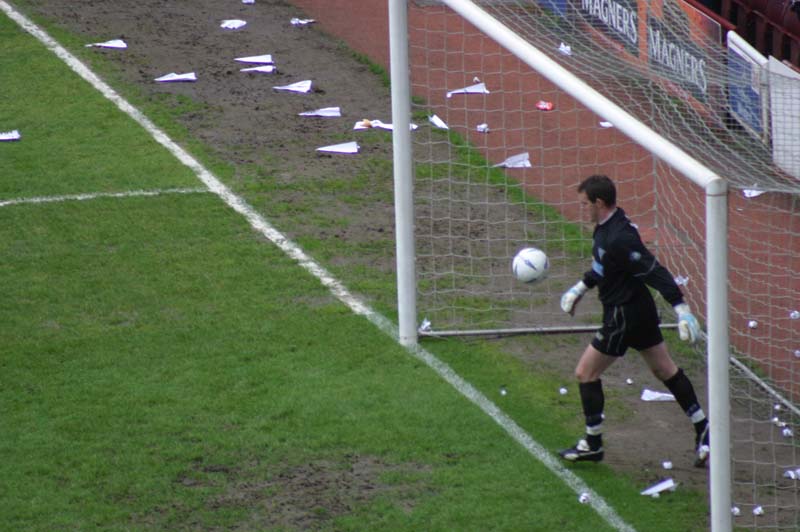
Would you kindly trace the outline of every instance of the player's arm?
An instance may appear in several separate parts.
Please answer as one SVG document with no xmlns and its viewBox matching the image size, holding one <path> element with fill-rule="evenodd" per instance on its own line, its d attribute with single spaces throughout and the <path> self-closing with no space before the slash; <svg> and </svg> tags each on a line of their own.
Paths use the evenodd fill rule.
<svg viewBox="0 0 800 532">
<path fill-rule="evenodd" d="M 610 250 L 616 261 L 635 277 L 637 277 L 660 293 L 673 307 L 678 317 L 678 327 L 681 340 L 688 341 L 693 344 L 700 338 L 700 328 L 698 320 L 692 313 L 672 275 L 664 266 L 660 264 L 652 253 L 646 248 L 637 235 L 631 235 L 627 237 L 619 239 Z"/>
</svg>

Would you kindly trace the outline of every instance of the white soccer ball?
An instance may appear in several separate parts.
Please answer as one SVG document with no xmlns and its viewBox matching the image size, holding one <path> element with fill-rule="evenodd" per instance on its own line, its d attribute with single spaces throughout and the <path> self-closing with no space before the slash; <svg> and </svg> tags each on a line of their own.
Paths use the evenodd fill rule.
<svg viewBox="0 0 800 532">
<path fill-rule="evenodd" d="M 515 256 L 512 262 L 512 269 L 513 273 L 518 280 L 527 283 L 534 283 L 540 281 L 546 277 L 549 269 L 549 261 L 547 256 L 542 250 L 532 247 L 528 247 L 520 250 Z"/>
</svg>

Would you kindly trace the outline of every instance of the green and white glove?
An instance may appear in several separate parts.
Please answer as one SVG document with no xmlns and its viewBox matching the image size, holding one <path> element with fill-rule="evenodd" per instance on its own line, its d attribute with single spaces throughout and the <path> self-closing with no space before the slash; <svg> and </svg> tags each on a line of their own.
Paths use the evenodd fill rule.
<svg viewBox="0 0 800 532">
<path fill-rule="evenodd" d="M 577 304 L 586 292 L 587 292 L 588 288 L 583 281 L 580 281 L 562 295 L 560 303 L 561 309 L 566 313 L 573 315 Z"/>
</svg>

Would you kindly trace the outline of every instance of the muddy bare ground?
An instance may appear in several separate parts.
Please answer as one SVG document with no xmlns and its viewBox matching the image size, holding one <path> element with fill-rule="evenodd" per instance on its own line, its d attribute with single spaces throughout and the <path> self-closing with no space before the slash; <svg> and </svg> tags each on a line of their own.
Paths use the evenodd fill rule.
<svg viewBox="0 0 800 532">
<path fill-rule="evenodd" d="M 324 528 L 326 522 L 338 516 L 350 514 L 356 508 L 377 496 L 390 495 L 406 511 L 413 510 L 417 487 L 414 481 L 390 485 L 379 480 L 382 474 L 391 473 L 409 478 L 428 472 L 428 467 L 416 464 L 388 464 L 374 456 L 348 455 L 340 462 L 320 460 L 282 469 L 269 475 L 263 474 L 261 464 L 256 461 L 237 467 L 207 464 L 199 460 L 188 470 L 174 481 L 184 489 L 192 490 L 205 488 L 224 483 L 227 489 L 207 500 L 207 509 L 212 512 L 243 511 L 245 516 L 235 527 L 239 530 L 312 530 Z M 171 513 L 178 515 L 181 522 L 166 528 L 186 530 L 203 530 L 211 528 L 189 509 L 170 507 L 156 507 L 151 511 L 134 519 L 136 525 L 159 528 L 163 525 L 163 517 Z"/>
<path fill-rule="evenodd" d="M 130 47 L 125 51 L 91 49 L 118 66 L 120 79 L 136 86 L 146 98 L 179 102 L 182 95 L 200 105 L 178 118 L 191 134 L 209 146 L 213 155 L 235 167 L 233 189 L 248 190 L 251 164 L 267 165 L 279 181 L 331 175 L 358 175 L 372 172 L 363 159 L 317 156 L 315 147 L 358 139 L 348 130 L 359 118 L 390 117 L 390 94 L 379 78 L 334 39 L 314 27 L 295 27 L 288 23 L 292 17 L 304 17 L 304 12 L 281 0 L 257 0 L 256 5 L 243 5 L 239 0 L 83 0 L 77 4 L 71 0 L 27 0 L 19 4 L 86 38 L 87 43 L 122 37 Z M 611 407 L 607 412 L 607 463 L 645 485 L 671 475 L 679 484 L 705 490 L 708 470 L 693 468 L 693 430 L 676 403 L 643 403 L 639 398 L 642 388 L 664 390 L 633 351 L 609 371 L 604 381 L 609 394 L 624 405 L 625 417 Z M 211 502 L 220 505 L 267 504 L 279 520 L 275 526 L 311 528 L 325 516 L 312 510 L 327 503 L 329 516 L 348 510 L 350 504 L 387 488 L 376 481 L 381 470 L 389 467 L 370 457 L 354 457 L 347 472 L 319 463 L 286 470 L 268 485 L 240 482 L 238 491 Z M 346 211 L 349 222 L 346 232 L 333 228 L 295 227 L 280 223 L 291 216 L 291 209 L 274 209 L 276 197 L 289 206 L 293 197 L 277 193 L 254 204 L 292 238 L 316 234 L 323 238 L 343 238 L 367 242 L 374 238 L 385 239 L 393 234 L 393 212 L 385 193 L 372 205 L 354 210 L 332 198 L 319 208 Z M 578 392 L 571 379 L 574 364 L 589 336 L 568 343 L 544 341 L 534 350 L 523 337 L 503 341 L 508 351 L 529 363 L 532 368 L 543 367 L 563 376 L 572 393 Z M 273 74 L 244 74 L 233 58 L 273 53 L 279 72 Z M 340 120 L 297 120 L 298 112 L 339 105 L 345 117 Z M 313 78 L 314 88 L 310 95 L 277 94 L 271 87 Z M 158 84 L 153 79 L 169 72 L 197 72 L 198 83 Z M 691 363 L 685 366 L 701 397 L 706 397 L 704 367 Z M 246 19 L 247 27 L 234 31 L 220 29 L 222 19 Z M 389 161 L 389 145 L 366 148 Z M 266 488 L 282 495 L 268 501 L 258 497 Z M 386 257 L 373 258 L 380 267 L 392 268 Z M 668 473 L 661 466 L 666 459 L 675 465 Z M 336 490 L 348 492 L 346 499 L 337 498 Z"/>
</svg>

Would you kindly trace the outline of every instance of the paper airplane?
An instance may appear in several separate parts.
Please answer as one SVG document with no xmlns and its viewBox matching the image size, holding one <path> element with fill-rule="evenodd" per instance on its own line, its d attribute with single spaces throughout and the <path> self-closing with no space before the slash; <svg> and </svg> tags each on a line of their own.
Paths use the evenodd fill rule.
<svg viewBox="0 0 800 532">
<path fill-rule="evenodd" d="M 389 123 L 384 123 L 377 119 L 370 120 L 368 119 L 363 119 L 354 123 L 354 130 L 363 130 L 373 128 L 388 130 L 393 130 L 393 124 Z M 413 123 L 409 125 L 412 131 L 419 127 Z"/>
<path fill-rule="evenodd" d="M 490 131 L 489 127 L 487 123 L 477 124 L 476 129 L 477 131 L 483 133 L 487 133 Z"/>
<path fill-rule="evenodd" d="M 784 472 L 783 475 L 784 478 L 788 478 L 794 480 L 800 478 L 800 468 L 796 468 L 798 469 L 789 469 Z"/>
<path fill-rule="evenodd" d="M 434 125 L 436 127 L 440 129 L 443 129 L 448 130 L 449 128 L 445 122 L 439 117 L 435 114 L 429 117 L 429 119 L 430 123 Z"/>
<path fill-rule="evenodd" d="M 274 62 L 271 54 L 265 54 L 263 55 L 251 56 L 245 57 L 235 58 L 235 62 L 236 61 L 247 63 L 258 64 L 273 64 Z"/>
<path fill-rule="evenodd" d="M 292 25 L 299 26 L 307 25 L 315 22 L 315 19 L 302 19 L 295 17 L 290 20 Z"/>
<path fill-rule="evenodd" d="M 754 198 L 759 196 L 765 193 L 765 191 L 762 191 L 755 188 L 751 188 L 753 189 L 744 189 L 743 192 L 744 197 L 749 198 Z M 755 184 L 754 187 L 756 186 Z"/>
<path fill-rule="evenodd" d="M 603 121 L 599 122 L 600 127 L 605 128 L 610 128 L 614 127 L 612 123 L 608 121 Z"/>
<path fill-rule="evenodd" d="M 306 93 L 311 90 L 312 82 L 311 80 L 306 80 L 298 82 L 289 85 L 281 86 L 276 86 L 272 88 L 276 90 L 281 90 L 293 92 L 297 92 Z"/>
<path fill-rule="evenodd" d="M 776 426 L 780 428 L 783 428 L 787 426 L 787 422 L 781 421 L 777 416 L 772 418 L 772 423 Z"/>
<path fill-rule="evenodd" d="M 303 112 L 299 113 L 299 116 L 316 117 L 341 117 L 341 112 L 340 107 L 329 107 L 325 108 L 321 108 L 316 110 Z"/>
<path fill-rule="evenodd" d="M 350 142 L 333 145 L 326 146 L 318 148 L 316 151 L 327 153 L 332 153 L 351 154 L 358 153 L 360 148 L 356 141 L 352 141 Z"/>
<path fill-rule="evenodd" d="M 125 49 L 127 48 L 127 44 L 123 40 L 119 39 L 110 40 L 108 41 L 88 44 L 84 47 L 100 47 L 104 48 Z"/>
<path fill-rule="evenodd" d="M 223 20 L 220 26 L 225 29 L 238 29 L 244 27 L 247 23 L 246 21 L 238 19 L 229 19 L 227 20 Z"/>
<path fill-rule="evenodd" d="M 251 67 L 240 69 L 241 72 L 252 72 L 273 73 L 276 71 L 276 67 L 273 65 L 258 65 L 260 66 Z"/>
<path fill-rule="evenodd" d="M 498 164 L 494 165 L 494 167 L 517 168 L 529 168 L 532 166 L 529 160 L 529 152 L 525 152 L 520 154 L 515 155 L 508 158 L 504 161 Z"/>
<path fill-rule="evenodd" d="M 11 141 L 20 140 L 21 136 L 18 130 L 12 130 L 7 132 L 0 132 L 0 141 Z"/>
<path fill-rule="evenodd" d="M 668 478 L 642 491 L 640 495 L 653 496 L 658 496 L 661 492 L 669 490 L 674 491 L 677 485 L 672 478 Z"/>
<path fill-rule="evenodd" d="M 431 327 L 432 324 L 428 318 L 423 318 L 422 322 L 418 328 L 418 332 L 429 332 L 432 330 Z"/>
<path fill-rule="evenodd" d="M 255 0 L 242 0 L 242 3 L 245 4 L 255 4 Z"/>
<path fill-rule="evenodd" d="M 181 82 L 196 81 L 197 79 L 196 75 L 193 71 L 188 73 L 179 74 L 175 73 L 170 73 L 155 79 L 155 81 L 162 82 Z"/>
<path fill-rule="evenodd" d="M 570 46 L 563 42 L 561 42 L 558 49 L 561 54 L 569 56 L 572 55 L 571 46 Z"/>
<path fill-rule="evenodd" d="M 486 89 L 485 83 L 481 82 L 470 86 L 455 90 L 451 91 L 446 94 L 447 98 L 451 98 L 455 94 L 487 94 L 491 93 Z"/>
<path fill-rule="evenodd" d="M 674 396 L 670 393 L 654 391 L 644 388 L 641 395 L 641 400 L 646 401 L 675 401 Z"/>
</svg>

